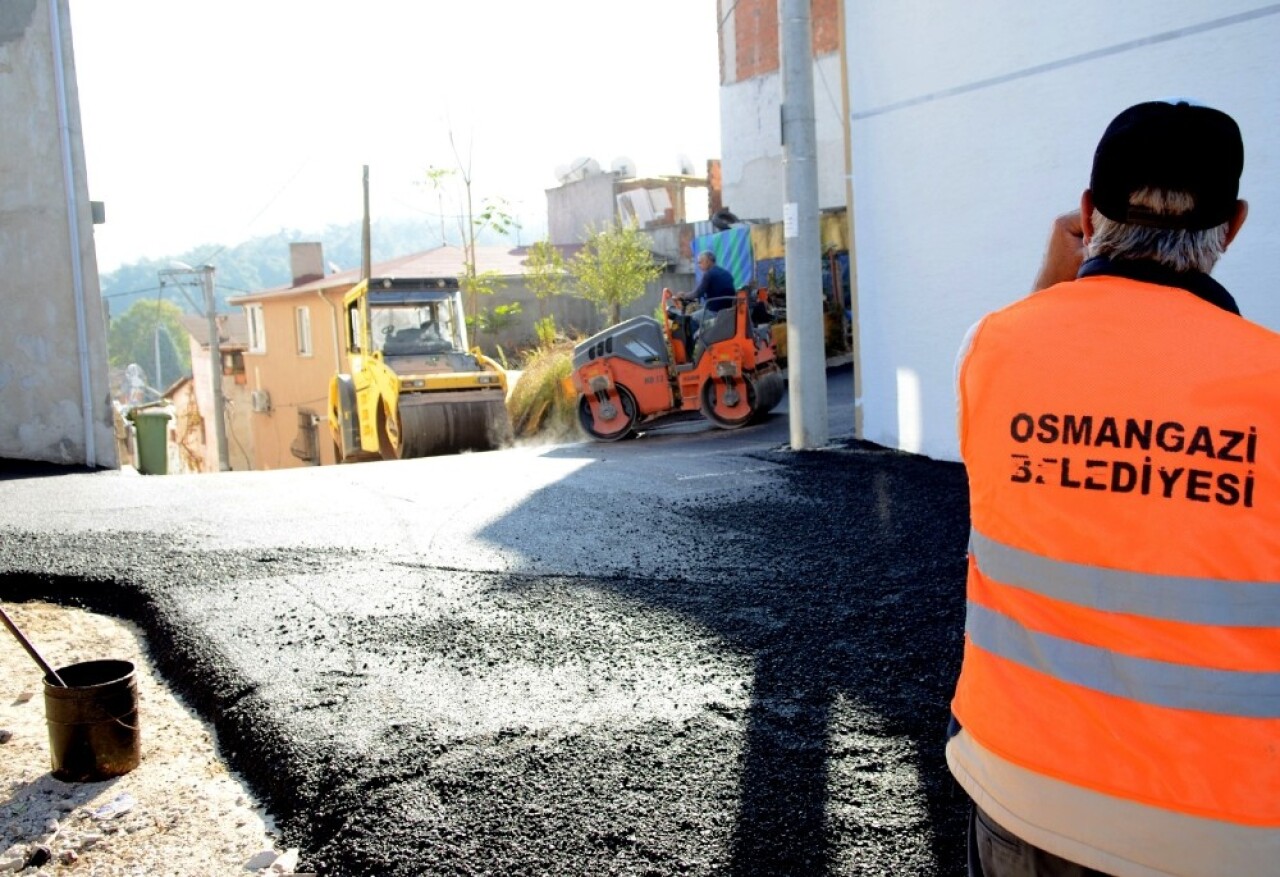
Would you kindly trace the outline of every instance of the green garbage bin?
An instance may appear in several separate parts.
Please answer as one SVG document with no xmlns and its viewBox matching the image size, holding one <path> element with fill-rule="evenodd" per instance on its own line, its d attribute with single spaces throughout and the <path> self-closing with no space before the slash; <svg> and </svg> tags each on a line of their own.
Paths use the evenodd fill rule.
<svg viewBox="0 0 1280 877">
<path fill-rule="evenodd" d="M 167 406 L 141 406 L 131 410 L 128 416 L 135 426 L 136 442 L 136 462 L 138 471 L 142 474 L 167 474 L 167 443 L 168 425 L 173 416 L 172 409 Z"/>
</svg>

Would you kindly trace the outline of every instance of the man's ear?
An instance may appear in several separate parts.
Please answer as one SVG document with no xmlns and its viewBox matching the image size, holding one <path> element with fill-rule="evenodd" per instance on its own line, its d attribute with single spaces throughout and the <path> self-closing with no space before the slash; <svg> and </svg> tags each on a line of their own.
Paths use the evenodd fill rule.
<svg viewBox="0 0 1280 877">
<path fill-rule="evenodd" d="M 1092 216 L 1094 209 L 1092 194 L 1090 189 L 1086 189 L 1082 194 L 1080 204 L 1080 216 L 1084 242 L 1088 244 L 1093 235 L 1094 231 Z"/>
<path fill-rule="evenodd" d="M 1223 249 L 1225 249 L 1234 239 L 1244 223 L 1247 217 L 1248 211 L 1248 205 L 1246 200 L 1237 200 L 1235 210 L 1232 217 L 1228 222 L 1228 227 Z"/>
</svg>

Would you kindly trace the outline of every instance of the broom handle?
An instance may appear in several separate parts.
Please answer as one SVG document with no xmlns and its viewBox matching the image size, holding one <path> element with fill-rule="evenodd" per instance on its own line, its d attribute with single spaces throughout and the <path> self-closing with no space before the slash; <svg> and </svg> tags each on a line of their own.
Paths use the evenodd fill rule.
<svg viewBox="0 0 1280 877">
<path fill-rule="evenodd" d="M 45 673 L 49 677 L 53 679 L 59 687 L 67 687 L 57 673 L 40 655 L 35 648 L 26 638 L 1 607 L 0 609 L 0 618 L 8 629 Z"/>
</svg>

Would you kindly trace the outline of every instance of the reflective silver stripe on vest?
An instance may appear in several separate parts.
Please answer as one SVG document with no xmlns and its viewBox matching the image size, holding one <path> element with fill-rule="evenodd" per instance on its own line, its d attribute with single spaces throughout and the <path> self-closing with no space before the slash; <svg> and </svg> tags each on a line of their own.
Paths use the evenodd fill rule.
<svg viewBox="0 0 1280 877">
<path fill-rule="evenodd" d="M 1280 627 L 1280 582 L 1267 583 L 1145 574 L 1053 560 L 999 543 L 972 528 L 969 546 L 982 573 L 990 579 L 1058 600 L 1093 609 L 1196 624 L 1255 628 Z"/>
<path fill-rule="evenodd" d="M 1006 760 L 985 747 L 964 730 L 949 739 L 946 750 L 948 765 L 968 794 L 1002 826 L 1027 842 L 1104 873 L 1129 877 L 1153 877 L 1176 874 L 1182 877 L 1222 877 L 1226 875 L 1275 875 L 1280 857 L 1280 827 L 1276 825 L 1246 825 L 1219 818 L 1188 814 L 1110 795 L 1049 777 Z"/>
<path fill-rule="evenodd" d="M 1248 718 L 1280 719 L 1280 673 L 1215 670 L 1135 657 L 1030 630 L 1011 618 L 971 601 L 967 607 L 966 630 L 973 644 L 989 652 L 1062 681 L 1129 700 L 1164 707 Z"/>
</svg>

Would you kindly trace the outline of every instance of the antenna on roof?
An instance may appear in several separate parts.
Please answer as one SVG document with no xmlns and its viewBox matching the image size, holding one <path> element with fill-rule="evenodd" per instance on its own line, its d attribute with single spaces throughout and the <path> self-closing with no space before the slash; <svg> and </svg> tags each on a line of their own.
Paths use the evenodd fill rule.
<svg viewBox="0 0 1280 877">
<path fill-rule="evenodd" d="M 600 172 L 600 166 L 594 159 L 587 157 L 578 157 L 572 161 L 567 168 L 563 168 L 563 174 L 561 174 L 561 168 L 557 168 L 557 174 L 561 183 L 577 181 Z"/>
<path fill-rule="evenodd" d="M 636 177 L 636 168 L 635 164 L 630 158 L 623 156 L 614 159 L 611 166 L 611 171 L 621 179 L 630 179 Z"/>
</svg>

